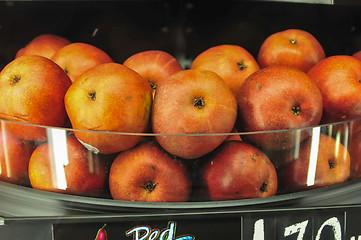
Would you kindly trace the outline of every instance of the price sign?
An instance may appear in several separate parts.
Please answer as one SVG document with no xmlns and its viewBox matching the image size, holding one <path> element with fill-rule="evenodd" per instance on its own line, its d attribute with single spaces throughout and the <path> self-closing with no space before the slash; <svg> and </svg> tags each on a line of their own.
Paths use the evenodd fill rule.
<svg viewBox="0 0 361 240">
<path fill-rule="evenodd" d="M 199 240 L 203 239 L 208 240 L 216 239 L 253 240 L 361 240 L 361 228 L 359 221 L 361 214 L 361 206 L 360 208 L 338 209 L 289 210 L 277 211 L 239 212 L 212 214 L 203 213 L 205 214 L 195 216 L 190 213 L 189 216 L 182 215 L 178 219 L 177 214 L 173 214 L 165 219 L 152 219 L 152 217 L 126 221 L 126 218 L 122 218 L 122 222 L 76 223 L 66 224 L 54 224 L 54 240 L 67 240 L 83 238 L 84 239 L 94 239 L 95 234 L 101 226 L 108 226 L 101 230 L 107 233 L 107 240 L 116 239 L 143 240 L 191 240 L 195 239 Z"/>
<path fill-rule="evenodd" d="M 103 233 L 106 233 L 107 238 L 101 240 L 105 240 L 176 240 L 225 239 L 241 239 L 240 232 L 239 230 L 241 225 L 239 217 L 225 218 L 220 219 L 219 217 L 213 218 L 195 219 L 191 217 L 193 219 L 178 219 L 172 216 L 165 220 L 154 220 L 150 218 L 141 217 L 143 218 L 133 221 L 110 222 L 88 223 L 58 223 L 53 225 L 54 236 L 53 240 L 94 239 L 100 229 L 102 228 Z"/>
<path fill-rule="evenodd" d="M 243 229 L 244 229 L 243 235 L 243 239 L 262 240 L 336 240 L 340 240 L 344 239 L 344 212 L 314 211 L 307 211 L 303 212 L 288 212 L 278 213 L 268 216 L 253 216 L 245 217 Z"/>
<path fill-rule="evenodd" d="M 345 226 L 346 235 L 345 239 L 350 240 L 361 240 L 361 231 L 360 222 L 361 214 L 361 210 L 360 208 L 356 208 L 351 210 L 346 210 L 346 228 Z"/>
</svg>

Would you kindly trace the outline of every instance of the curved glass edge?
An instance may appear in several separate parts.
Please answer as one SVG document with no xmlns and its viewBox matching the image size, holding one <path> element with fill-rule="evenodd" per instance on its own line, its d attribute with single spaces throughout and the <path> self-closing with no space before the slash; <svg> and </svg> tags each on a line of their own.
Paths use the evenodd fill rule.
<svg viewBox="0 0 361 240">
<path fill-rule="evenodd" d="M 151 202 L 136 202 L 96 198 L 55 193 L 53 192 L 42 191 L 4 182 L 0 182 L 0 198 L 2 201 L 7 198 L 16 199 L 21 199 L 25 203 L 19 207 L 16 202 L 12 202 L 10 207 L 0 206 L 2 212 L 6 208 L 7 216 L 59 216 L 71 214 L 94 214 L 136 212 L 167 210 L 171 211 L 202 210 L 206 209 L 217 211 L 220 209 L 227 209 L 232 211 L 232 209 L 255 210 L 260 209 L 264 210 L 271 209 L 277 209 L 300 208 L 304 209 L 322 207 L 332 207 L 356 205 L 361 205 L 361 197 L 354 193 L 360 191 L 361 187 L 360 179 L 356 179 L 347 182 L 334 185 L 328 187 L 274 196 L 266 198 L 234 200 L 197 202 L 185 202 L 179 203 L 167 202 L 163 203 Z M 28 209 L 30 204 L 33 209 Z"/>
<path fill-rule="evenodd" d="M 69 128 L 49 127 L 6 120 L 1 120 L 0 139 L 0 181 L 6 182 L 35 189 L 70 196 L 82 198 L 94 198 L 103 203 L 115 202 L 125 206 L 132 206 L 134 202 L 151 202 L 149 206 L 167 206 L 187 204 L 197 206 L 205 202 L 209 206 L 216 205 L 220 202 L 233 205 L 237 202 L 252 203 L 263 202 L 264 198 L 277 201 L 290 194 L 327 187 L 351 181 L 361 176 L 361 159 L 357 160 L 361 148 L 361 118 L 330 124 L 293 129 L 242 133 L 238 132 L 211 134 L 162 134 L 146 133 L 142 134 L 102 132 L 78 130 Z M 192 144 L 202 143 L 224 134 L 223 139 L 217 146 L 200 156 L 196 155 L 179 156 L 169 152 L 164 146 L 148 144 L 150 142 L 157 142 L 157 137 L 169 137 L 168 142 L 193 138 Z M 167 175 L 168 180 L 177 191 L 164 190 L 154 198 L 137 198 L 136 193 L 141 188 L 145 196 L 156 188 L 158 183 L 152 182 L 149 171 L 139 172 L 150 165 L 153 170 L 168 167 L 172 172 Z M 134 164 L 122 165 L 116 170 L 112 169 L 120 156 L 130 156 L 145 153 L 133 150 L 146 145 L 143 149 L 154 159 L 146 164 L 141 161 Z M 110 189 L 125 188 L 122 184 L 123 176 L 141 181 L 143 185 L 121 191 Z M 273 177 L 251 186 L 259 192 L 249 190 L 249 186 L 244 186 L 243 182 L 257 180 L 254 176 L 269 177 L 272 170 Z M 232 160 L 237 156 L 242 156 L 239 149 L 251 156 L 248 162 L 237 163 Z M 31 138 L 38 134 L 44 136 L 39 141 Z M 229 183 L 239 185 L 239 188 L 231 188 Z M 264 160 L 273 168 L 265 168 Z M 161 155 L 168 155 L 167 159 L 159 159 Z M 244 176 L 225 174 L 226 171 Z M 258 164 L 244 168 L 253 162 Z M 133 197 L 123 199 L 124 195 Z M 125 155 L 131 149 L 133 153 Z M 242 169 L 257 169 L 247 171 Z M 159 160 L 161 165 L 156 165 Z M 235 179 L 241 179 L 238 183 Z M 146 154 L 141 157 L 147 158 Z"/>
<path fill-rule="evenodd" d="M 102 130 L 96 131 L 92 130 L 76 129 L 69 127 L 59 127 L 42 125 L 16 121 L 0 118 L 0 122 L 6 122 L 26 126 L 30 126 L 41 129 L 53 129 L 66 131 L 71 132 L 75 131 L 78 132 L 87 132 L 92 133 L 92 132 L 108 134 L 121 135 L 132 135 L 148 137 L 163 135 L 168 136 L 217 136 L 221 135 L 225 136 L 240 135 L 240 136 L 245 135 L 261 134 L 265 133 L 284 132 L 312 129 L 313 128 L 318 127 L 322 128 L 336 126 L 360 121 L 361 117 L 359 118 L 351 119 L 343 121 L 331 123 L 326 123 L 320 124 L 316 126 L 307 126 L 298 128 L 286 129 L 275 130 L 255 131 L 244 132 L 238 131 L 234 129 L 236 131 L 230 132 L 208 133 L 161 133 L 145 132 L 141 133 L 137 132 L 126 132 L 104 131 L 100 131 Z"/>
</svg>

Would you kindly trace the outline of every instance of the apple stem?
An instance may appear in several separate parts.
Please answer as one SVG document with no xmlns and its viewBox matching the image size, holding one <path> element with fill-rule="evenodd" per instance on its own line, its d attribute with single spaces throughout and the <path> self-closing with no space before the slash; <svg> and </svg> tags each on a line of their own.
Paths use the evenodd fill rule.
<svg viewBox="0 0 361 240">
<path fill-rule="evenodd" d="M 67 75 L 69 75 L 69 71 L 67 66 L 63 68 L 65 69 L 64 70 Z"/>
<path fill-rule="evenodd" d="M 152 89 L 155 90 L 156 90 L 157 86 L 158 85 L 149 81 L 149 83 Z"/>
<path fill-rule="evenodd" d="M 264 181 L 261 187 L 260 186 L 260 191 L 263 192 L 267 192 L 267 187 L 269 185 L 265 182 Z"/>
<path fill-rule="evenodd" d="M 96 93 L 94 90 L 88 93 L 88 99 L 95 101 L 96 99 Z"/>
<path fill-rule="evenodd" d="M 288 41 L 292 44 L 297 44 L 297 41 L 295 39 L 291 39 Z"/>
<path fill-rule="evenodd" d="M 154 183 L 150 181 L 151 182 L 147 182 L 144 186 L 143 188 L 148 192 L 146 193 L 148 193 L 152 192 L 155 188 L 157 184 L 158 183 Z"/>
<path fill-rule="evenodd" d="M 329 164 L 329 168 L 332 169 L 336 166 L 335 165 L 333 161 L 331 160 L 328 161 Z"/>
<path fill-rule="evenodd" d="M 198 98 L 194 99 L 193 104 L 194 106 L 200 108 L 198 109 L 202 109 L 205 105 L 205 101 L 204 103 L 203 97 Z"/>
<path fill-rule="evenodd" d="M 20 81 L 21 77 L 19 75 L 15 75 L 11 77 L 10 80 L 10 84 L 15 85 Z"/>
<path fill-rule="evenodd" d="M 292 108 L 292 113 L 296 116 L 300 115 L 300 107 L 299 106 L 295 106 L 293 107 Z"/>
<path fill-rule="evenodd" d="M 244 64 L 244 58 L 241 62 L 237 63 L 238 67 L 241 71 L 247 68 L 247 65 Z"/>
</svg>

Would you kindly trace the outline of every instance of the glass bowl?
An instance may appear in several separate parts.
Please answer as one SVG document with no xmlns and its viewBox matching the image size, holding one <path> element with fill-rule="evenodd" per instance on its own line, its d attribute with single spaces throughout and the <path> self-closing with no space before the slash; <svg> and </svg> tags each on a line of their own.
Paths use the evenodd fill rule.
<svg viewBox="0 0 361 240">
<path fill-rule="evenodd" d="M 359 154 L 361 147 L 361 118 L 342 122 L 295 129 L 255 132 L 240 132 L 209 134 L 169 134 L 108 132 L 77 130 L 69 128 L 48 127 L 5 120 L 1 120 L 0 157 L 0 174 L 2 193 L 10 189 L 15 196 L 45 201 L 62 201 L 88 205 L 86 209 L 91 210 L 91 206 L 98 206 L 102 209 L 114 208 L 192 208 L 227 207 L 245 205 L 281 203 L 299 196 L 317 191 L 323 193 L 336 187 L 348 185 L 357 181 L 361 175 L 361 158 Z M 225 140 L 214 149 L 200 157 L 192 159 L 185 159 L 168 153 L 157 142 L 158 137 L 169 138 L 169 143 L 176 138 L 201 142 L 222 136 Z M 139 138 L 138 143 L 132 147 L 123 151 L 114 153 L 102 153 L 89 142 L 79 141 L 77 137 L 85 134 L 91 135 L 91 139 L 111 139 L 116 142 L 126 141 L 131 138 Z M 40 141 L 25 140 L 17 136 L 18 132 L 31 134 L 35 130 L 44 133 L 44 138 Z M 288 142 L 287 146 L 276 149 L 263 148 L 259 143 L 259 139 L 263 141 Z"/>
</svg>

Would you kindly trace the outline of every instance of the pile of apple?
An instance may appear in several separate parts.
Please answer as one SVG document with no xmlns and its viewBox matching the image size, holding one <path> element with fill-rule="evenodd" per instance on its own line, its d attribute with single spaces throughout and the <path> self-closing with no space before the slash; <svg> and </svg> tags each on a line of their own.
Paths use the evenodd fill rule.
<svg viewBox="0 0 361 240">
<path fill-rule="evenodd" d="M 101 49 L 85 43 L 73 43 L 61 37 L 48 34 L 38 36 L 17 52 L 16 57 L 4 67 L 0 74 L 0 115 L 1 121 L 0 148 L 0 179 L 43 190 L 79 195 L 100 197 L 107 193 L 115 200 L 166 202 L 225 200 L 266 197 L 286 192 L 292 192 L 331 185 L 360 177 L 361 130 L 356 121 L 333 128 L 334 132 L 319 131 L 317 137 L 313 134 L 314 126 L 361 118 L 361 53 L 326 57 L 323 48 L 314 36 L 304 30 L 290 29 L 269 36 L 263 43 L 256 60 L 244 47 L 233 45 L 222 45 L 211 47 L 198 55 L 187 70 L 171 55 L 163 51 L 153 50 L 136 53 L 122 63 L 116 63 Z M 316 166 L 312 183 L 309 183 L 308 169 L 312 163 Z M 55 144 L 60 136 L 64 144 Z M 317 149 L 314 157 L 315 140 Z"/>
</svg>

